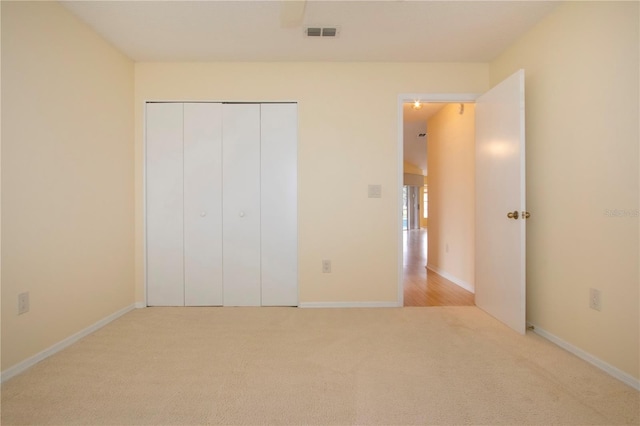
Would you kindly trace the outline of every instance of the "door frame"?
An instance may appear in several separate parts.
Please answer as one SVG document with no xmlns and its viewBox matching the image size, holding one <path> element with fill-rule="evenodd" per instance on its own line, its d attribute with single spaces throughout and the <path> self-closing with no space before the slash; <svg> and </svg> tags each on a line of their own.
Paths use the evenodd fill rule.
<svg viewBox="0 0 640 426">
<path fill-rule="evenodd" d="M 397 185 L 398 197 L 396 203 L 397 218 L 396 223 L 397 241 L 398 267 L 397 274 L 398 278 L 397 289 L 397 307 L 404 307 L 403 244 L 402 209 L 403 201 L 402 191 L 403 183 L 403 144 L 404 140 L 403 135 L 403 107 L 404 103 L 412 103 L 418 100 L 422 103 L 474 103 L 482 93 L 402 93 L 397 96 L 398 120 L 397 149 Z"/>
</svg>

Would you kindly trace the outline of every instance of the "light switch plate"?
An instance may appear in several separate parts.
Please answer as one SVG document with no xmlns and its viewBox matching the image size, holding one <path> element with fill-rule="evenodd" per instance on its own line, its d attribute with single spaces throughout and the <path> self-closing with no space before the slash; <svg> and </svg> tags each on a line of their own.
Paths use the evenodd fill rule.
<svg viewBox="0 0 640 426">
<path fill-rule="evenodd" d="M 590 287 L 589 302 L 589 307 L 594 310 L 601 311 L 602 307 L 601 296 L 601 291 L 597 289 L 591 288 Z"/>
<path fill-rule="evenodd" d="M 369 184 L 368 187 L 368 198 L 381 198 L 381 185 L 377 184 Z"/>
<path fill-rule="evenodd" d="M 30 307 L 29 304 L 29 292 L 23 292 L 25 293 L 20 293 L 18 296 L 18 315 L 23 314 L 28 312 Z"/>
</svg>

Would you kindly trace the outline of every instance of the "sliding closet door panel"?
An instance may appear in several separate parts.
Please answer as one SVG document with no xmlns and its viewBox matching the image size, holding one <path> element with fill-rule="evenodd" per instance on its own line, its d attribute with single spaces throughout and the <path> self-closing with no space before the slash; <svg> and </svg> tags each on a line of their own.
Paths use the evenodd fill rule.
<svg viewBox="0 0 640 426">
<path fill-rule="evenodd" d="M 179 103 L 149 103 L 146 107 L 146 220 L 147 304 L 151 306 L 184 306 L 183 266 L 183 105 Z"/>
<path fill-rule="evenodd" d="M 262 306 L 298 306 L 297 239 L 297 104 L 262 104 L 261 109 L 261 258 Z"/>
<path fill-rule="evenodd" d="M 185 103 L 184 108 L 184 261 L 185 265 L 184 282 L 185 306 L 203 306 L 222 305 L 222 189 L 222 105 L 214 103 Z"/>
<path fill-rule="evenodd" d="M 259 306 L 261 301 L 260 290 L 260 104 L 223 104 L 223 262 L 224 306 Z"/>
</svg>

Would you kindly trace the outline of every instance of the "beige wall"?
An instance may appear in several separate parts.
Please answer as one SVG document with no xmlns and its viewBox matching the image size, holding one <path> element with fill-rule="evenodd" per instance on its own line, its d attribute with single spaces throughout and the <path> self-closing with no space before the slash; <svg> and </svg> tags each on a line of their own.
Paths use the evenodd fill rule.
<svg viewBox="0 0 640 426">
<path fill-rule="evenodd" d="M 639 378 L 639 231 L 638 226 L 639 166 L 639 15 L 637 2 L 566 2 L 491 64 L 491 78 L 493 85 L 520 67 L 526 70 L 527 206 L 532 215 L 527 228 L 527 252 L 528 320 L 551 333 L 635 377 Z M 602 290 L 602 312 L 589 309 L 589 287 Z"/>
<path fill-rule="evenodd" d="M 404 173 L 404 179 L 403 181 L 404 185 L 411 186 L 416 186 L 423 187 L 424 177 L 425 176 L 421 175 L 408 173 Z"/>
<path fill-rule="evenodd" d="M 417 166 L 413 164 L 406 161 L 404 161 L 403 164 L 403 169 L 404 173 L 414 174 L 419 175 L 423 175 L 424 171 Z"/>
<path fill-rule="evenodd" d="M 135 94 L 136 151 L 136 301 L 144 302 L 142 187 L 144 100 L 182 100 L 299 101 L 299 302 L 397 302 L 399 263 L 398 229 L 400 164 L 398 158 L 398 94 L 403 93 L 467 93 L 482 92 L 488 88 L 488 64 L 322 63 L 137 63 L 136 68 Z M 382 184 L 382 199 L 367 199 L 367 184 Z M 321 259 L 332 259 L 332 274 L 321 274 Z"/>
<path fill-rule="evenodd" d="M 134 300 L 133 263 L 133 63 L 109 45 L 55 2 L 27 2 L 15 3 L 2 1 L 2 10 L 2 274 L 2 371 L 131 304 Z M 30 312 L 17 316 L 17 295 L 27 290 L 30 294 Z"/>
<path fill-rule="evenodd" d="M 471 291 L 474 290 L 474 227 L 475 155 L 475 130 L 474 103 L 465 103 L 464 114 L 459 114 L 460 103 L 447 105 L 428 120 L 429 216 L 428 266 Z"/>
</svg>

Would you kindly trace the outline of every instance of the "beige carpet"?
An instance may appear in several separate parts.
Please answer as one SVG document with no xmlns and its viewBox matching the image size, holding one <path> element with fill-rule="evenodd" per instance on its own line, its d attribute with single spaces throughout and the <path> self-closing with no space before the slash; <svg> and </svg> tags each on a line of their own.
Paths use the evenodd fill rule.
<svg viewBox="0 0 640 426">
<path fill-rule="evenodd" d="M 303 425 L 360 424 L 397 425 L 426 424 L 545 425 L 640 424 L 640 393 L 536 335 L 519 336 L 473 306 L 444 308 L 350 309 L 246 308 L 150 308 L 134 311 L 2 385 L 2 425 L 31 424 L 187 425 L 192 424 L 290 424 Z"/>
</svg>

